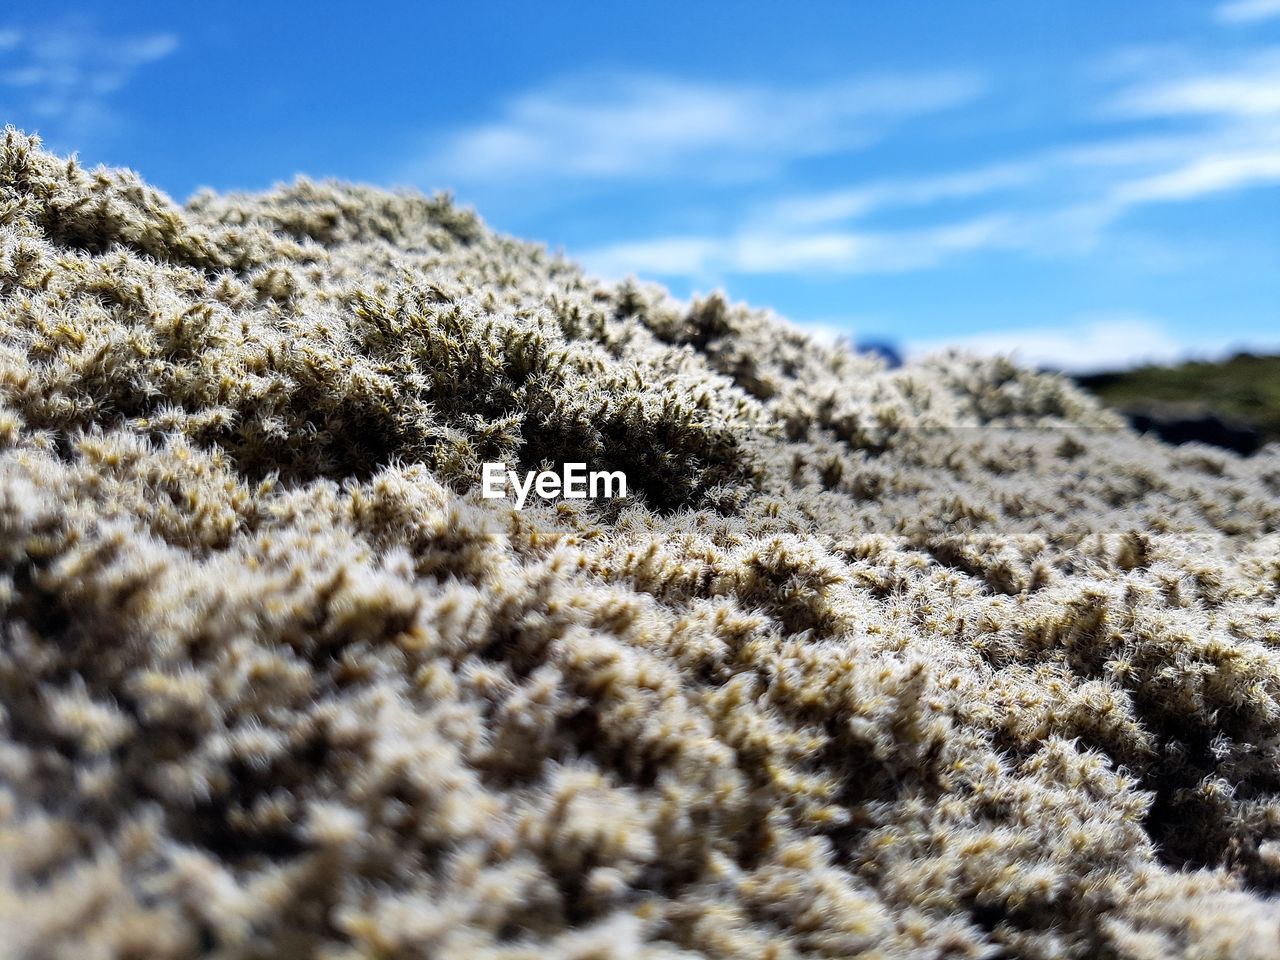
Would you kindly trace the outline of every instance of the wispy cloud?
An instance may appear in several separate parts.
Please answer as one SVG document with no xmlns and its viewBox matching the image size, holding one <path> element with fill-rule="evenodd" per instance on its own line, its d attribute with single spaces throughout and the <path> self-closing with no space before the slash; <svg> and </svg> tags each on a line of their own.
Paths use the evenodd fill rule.
<svg viewBox="0 0 1280 960">
<path fill-rule="evenodd" d="M 810 193 L 784 195 L 745 210 L 735 225 L 718 234 L 671 235 L 604 245 L 580 253 L 589 270 L 606 277 L 634 273 L 718 283 L 735 274 L 827 273 L 858 274 L 930 269 L 981 251 L 1019 252 L 1041 256 L 1077 255 L 1098 250 L 1112 227 L 1138 208 L 1182 202 L 1280 183 L 1280 50 L 1260 50 L 1224 65 L 1197 66 L 1185 52 L 1176 51 L 1172 61 L 1159 57 L 1130 57 L 1097 103 L 1094 139 L 965 169 L 874 181 Z M 899 226 L 908 207 L 911 227 Z"/>
<path fill-rule="evenodd" d="M 1196 116 L 1241 117 L 1272 116 L 1280 114 L 1280 50 L 1266 49 L 1237 59 L 1228 67 L 1194 69 L 1177 76 L 1161 76 L 1147 80 L 1139 80 L 1117 94 L 1108 104 L 1108 109 L 1115 114 L 1137 117 L 1177 117 Z"/>
<path fill-rule="evenodd" d="M 1215 17 L 1222 22 L 1232 24 L 1245 24 L 1280 17 L 1280 0 L 1233 0 L 1216 7 Z"/>
<path fill-rule="evenodd" d="M 881 209 L 900 207 L 929 206 L 943 201 L 973 198 L 1027 185 L 1040 175 L 1041 163 L 1021 161 L 926 177 L 885 180 L 855 187 L 784 199 L 771 206 L 765 213 L 771 221 L 799 226 L 837 222 L 864 216 Z"/>
<path fill-rule="evenodd" d="M 26 31 L 0 29 L 0 104 L 8 120 L 79 147 L 119 121 L 111 108 L 111 97 L 123 88 L 141 67 L 167 57 L 178 48 L 177 37 L 167 33 L 123 36 L 104 36 L 84 23 L 74 22 L 57 27 Z"/>
<path fill-rule="evenodd" d="M 1166 324 L 1142 315 L 1117 314 L 1085 316 L 1054 325 L 988 332 L 938 340 L 926 340 L 909 343 L 906 351 L 910 358 L 950 349 L 958 349 L 984 356 L 1011 356 L 1023 364 L 1071 373 L 1085 373 L 1130 367 L 1146 363 L 1170 363 L 1192 356 L 1207 358 L 1230 355 L 1237 348 L 1215 336 L 1196 343 L 1171 332 Z"/>
<path fill-rule="evenodd" d="M 1232 66 L 1188 71 L 1181 75 L 1137 82 L 1107 103 L 1107 110 L 1120 116 L 1200 124 L 1179 142 L 1180 153 L 1169 162 L 1138 179 L 1116 184 L 1108 200 L 1120 209 L 1140 204 L 1178 202 L 1207 196 L 1280 183 L 1280 50 L 1272 48 L 1238 59 Z"/>
<path fill-rule="evenodd" d="M 678 175 L 686 179 L 759 177 L 774 171 L 789 160 L 856 148 L 882 138 L 893 126 L 910 118 L 968 103 L 982 93 L 982 81 L 966 73 L 933 74 L 863 78 L 795 88 L 713 84 L 659 76 L 582 77 L 517 97 L 506 104 L 496 120 L 455 133 L 415 167 L 415 179 L 433 176 L 454 180 L 637 179 Z"/>
<path fill-rule="evenodd" d="M 1280 145 L 1276 148 L 1209 156 L 1194 160 L 1174 170 L 1120 185 L 1112 196 L 1125 207 L 1142 203 L 1183 201 L 1217 193 L 1239 190 L 1258 185 L 1280 183 Z"/>
<path fill-rule="evenodd" d="M 727 275 L 809 273 L 832 273 L 847 274 L 897 272 L 933 266 L 955 254 L 999 244 L 1008 224 L 995 216 L 920 230 L 880 231 L 839 230 L 799 231 L 748 228 L 723 236 L 678 235 L 600 247 L 577 255 L 589 273 L 614 280 L 629 274 L 692 278 L 701 282 L 715 282 Z"/>
</svg>

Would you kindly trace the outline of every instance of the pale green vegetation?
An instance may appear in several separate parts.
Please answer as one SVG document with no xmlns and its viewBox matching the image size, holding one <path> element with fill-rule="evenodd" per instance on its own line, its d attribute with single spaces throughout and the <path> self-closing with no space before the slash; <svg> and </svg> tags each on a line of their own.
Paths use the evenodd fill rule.
<svg viewBox="0 0 1280 960">
<path fill-rule="evenodd" d="M 818 344 L 718 295 L 684 305 L 649 287 L 599 285 L 540 249 L 496 235 L 449 201 L 301 181 L 261 196 L 203 196 L 180 208 L 124 172 L 85 172 L 10 131 L 0 150 L 0 954 L 19 958 L 194 957 L 648 958 L 1277 956 L 1280 938 L 1271 892 L 1280 880 L 1280 460 L 1141 439 L 1063 379 L 960 356 L 895 369 Z M 479 464 L 490 459 L 524 470 L 571 460 L 628 472 L 630 499 L 527 506 L 479 500 Z"/>
</svg>

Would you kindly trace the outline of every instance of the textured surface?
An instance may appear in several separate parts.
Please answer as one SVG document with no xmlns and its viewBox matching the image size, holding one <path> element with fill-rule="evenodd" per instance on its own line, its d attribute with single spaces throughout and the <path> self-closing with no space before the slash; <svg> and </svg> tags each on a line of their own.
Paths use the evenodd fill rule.
<svg viewBox="0 0 1280 960">
<path fill-rule="evenodd" d="M 1280 604 L 1280 456 L 1273 446 L 1251 458 L 1139 438 L 1063 380 L 954 356 L 887 371 L 715 297 L 680 305 L 653 288 L 600 286 L 540 249 L 497 236 L 448 201 L 303 182 L 259 196 L 202 196 L 180 208 L 124 172 L 86 172 L 11 131 L 0 150 L 0 955 L 11 957 L 674 957 L 1277 956 L 1280 946 Z M 480 462 L 499 459 L 524 470 L 566 458 L 629 473 L 631 500 L 514 509 L 476 499 Z"/>
</svg>

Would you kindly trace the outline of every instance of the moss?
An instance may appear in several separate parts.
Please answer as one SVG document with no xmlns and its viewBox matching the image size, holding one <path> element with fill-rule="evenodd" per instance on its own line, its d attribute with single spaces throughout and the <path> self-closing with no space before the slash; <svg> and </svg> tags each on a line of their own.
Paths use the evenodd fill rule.
<svg viewBox="0 0 1280 960">
<path fill-rule="evenodd" d="M 1280 564 L 1280 468 L 1274 447 L 1249 458 L 1142 438 L 1065 380 L 961 355 L 939 356 L 898 369 L 819 344 L 718 293 L 683 305 L 653 286 L 600 284 L 542 249 L 497 235 L 449 199 L 305 180 L 258 195 L 202 195 L 180 208 L 127 172 L 85 171 L 10 130 L 0 152 L 0 922 L 15 957 L 428 957 L 1271 956 L 1280 951 L 1269 897 L 1280 882 Z M 478 498 L 479 463 L 493 458 L 524 469 L 571 459 L 629 473 L 625 501 L 540 504 L 522 512 Z"/>
</svg>

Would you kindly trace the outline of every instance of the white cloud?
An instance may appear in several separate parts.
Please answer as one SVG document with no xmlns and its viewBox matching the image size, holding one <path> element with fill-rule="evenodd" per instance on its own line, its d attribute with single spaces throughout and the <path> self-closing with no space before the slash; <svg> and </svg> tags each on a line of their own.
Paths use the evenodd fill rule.
<svg viewBox="0 0 1280 960">
<path fill-rule="evenodd" d="M 1234 0 L 1216 7 L 1215 17 L 1222 22 L 1232 24 L 1250 23 L 1280 17 L 1280 0 Z"/>
<path fill-rule="evenodd" d="M 938 74 L 857 79 L 801 88 L 723 85 L 652 76 L 622 76 L 581 78 L 519 96 L 505 105 L 498 120 L 458 132 L 411 170 L 413 178 L 444 177 L 452 180 L 603 179 L 641 179 L 676 175 L 688 179 L 754 177 L 774 171 L 788 160 L 855 148 L 881 138 L 896 122 L 969 102 L 981 93 L 982 84 L 970 74 Z"/>
<path fill-rule="evenodd" d="M 1241 349 L 1270 350 L 1280 345 L 1275 339 L 1257 338 L 1254 342 L 1226 344 L 1217 336 L 1196 339 L 1172 334 L 1164 325 L 1148 317 L 1125 314 L 1087 316 L 1058 325 L 989 332 L 942 339 L 915 341 L 907 345 L 906 354 L 911 358 L 956 348 L 984 356 L 1012 356 L 1021 364 L 1076 374 L 1128 368 L 1148 363 L 1165 364 L 1193 358 L 1210 359 L 1229 355 Z"/>
<path fill-rule="evenodd" d="M 970 198 L 1027 185 L 1041 174 L 1041 164 L 1033 161 L 997 164 L 970 170 L 927 177 L 886 180 L 850 188 L 784 199 L 771 207 L 766 213 L 770 221 L 800 226 L 836 222 L 863 216 L 880 209 L 897 207 L 928 206 L 943 201 Z"/>
<path fill-rule="evenodd" d="M 1163 76 L 1153 80 L 1138 83 L 1123 91 L 1109 103 L 1109 109 L 1116 114 L 1135 117 L 1176 117 L 1196 115 L 1224 118 L 1270 116 L 1280 114 L 1280 51 L 1270 49 L 1247 57 L 1228 68 L 1195 71 L 1171 78 Z"/>
<path fill-rule="evenodd" d="M 1077 373 L 1132 366 L 1145 362 L 1166 362 L 1177 359 L 1186 351 L 1184 345 L 1170 335 L 1159 325 L 1146 318 L 1122 316 L 1089 319 L 1064 326 L 1029 328 L 976 334 L 942 340 L 918 341 L 908 345 L 908 355 L 914 357 L 951 348 L 957 348 L 984 356 L 1010 355 L 1023 364 Z"/>
<path fill-rule="evenodd" d="M 842 191 L 781 198 L 745 215 L 739 225 L 719 234 L 679 235 L 609 244 L 582 252 L 579 258 L 597 276 L 618 277 L 631 274 L 721 282 L 723 277 L 738 274 L 824 273 L 849 275 L 930 269 L 976 251 L 1019 252 L 1039 256 L 1076 256 L 1097 251 L 1108 240 L 1110 228 L 1130 212 L 1143 206 L 1183 202 L 1213 195 L 1280 184 L 1280 135 L 1273 145 L 1255 131 L 1241 137 L 1232 132 L 1156 141 L 1135 140 L 1048 152 L 1022 161 L 968 172 L 852 187 Z M 868 227 L 858 222 L 871 213 L 909 205 L 929 208 L 945 200 L 977 198 L 984 192 L 1008 192 L 999 207 L 987 203 L 957 220 L 955 213 L 918 228 Z"/>
<path fill-rule="evenodd" d="M 5 69 L 0 69 L 0 103 L 8 121 L 79 148 L 95 134 L 111 128 L 118 121 L 110 107 L 110 98 L 127 84 L 139 68 L 168 56 L 178 47 L 177 37 L 164 33 L 107 38 L 82 23 L 31 32 L 0 31 L 0 49 L 7 49 Z"/>
<path fill-rule="evenodd" d="M 997 194 L 1009 212 L 996 213 L 989 203 L 979 216 L 1000 221 L 1002 245 L 1025 246 L 1032 235 L 1053 232 L 1060 240 L 1094 233 L 1121 213 L 1123 205 L 1112 190 L 1127 178 L 1172 170 L 1206 150 L 1207 140 L 1203 135 L 1133 136 L 1045 150 L 1024 157 L 963 170 L 868 183 L 830 191 L 784 197 L 755 211 L 748 219 L 765 233 L 861 220 L 874 213 L 912 207 L 929 209 L 955 201 L 988 200 Z M 1223 151 L 1230 145 L 1218 137 L 1210 146 Z M 1137 196 L 1123 202 L 1138 203 Z"/>
<path fill-rule="evenodd" d="M 681 277 L 704 281 L 729 274 L 830 273 L 848 274 L 897 272 L 933 266 L 952 254 L 1000 245 L 1009 225 L 997 216 L 961 222 L 920 230 L 884 231 L 771 231 L 749 228 L 722 236 L 676 236 L 606 246 L 581 253 L 577 258 L 593 275 L 614 279 L 630 274 L 654 277 Z"/>
<path fill-rule="evenodd" d="M 587 251 L 576 258 L 589 273 L 608 279 L 620 279 L 630 274 L 670 277 L 692 277 L 701 279 L 714 275 L 710 265 L 719 257 L 720 245 L 713 237 L 673 236 L 610 245 Z"/>
<path fill-rule="evenodd" d="M 746 212 L 738 224 L 718 234 L 680 235 L 607 245 L 582 254 L 588 268 L 605 276 L 638 274 L 717 281 L 732 274 L 823 273 L 852 274 L 926 269 L 979 250 L 1017 251 L 1040 256 L 1078 255 L 1096 251 L 1110 240 L 1109 229 L 1134 209 L 1280 184 L 1280 51 L 1263 49 L 1229 67 L 1198 68 L 1185 55 L 1131 58 L 1128 76 L 1104 104 L 1103 118 L 1130 120 L 1164 119 L 1168 132 L 1153 134 L 1127 130 L 1089 142 L 1048 148 L 1031 155 L 963 170 L 869 182 L 827 191 L 781 197 Z M 869 217 L 905 208 L 923 209 L 934 221 L 911 229 L 866 225 Z M 939 206 L 968 203 L 967 212 L 940 211 Z"/>
<path fill-rule="evenodd" d="M 1174 138 L 1166 139 L 1166 154 L 1138 177 L 1113 184 L 1104 202 L 1113 205 L 1116 215 L 1139 204 L 1179 202 L 1210 195 L 1280 183 L 1280 50 L 1271 48 L 1242 57 L 1229 67 L 1185 69 L 1171 77 L 1166 69 L 1157 79 L 1136 81 L 1109 102 L 1106 109 L 1116 116 L 1171 121 L 1184 126 L 1196 123 Z"/>
<path fill-rule="evenodd" d="M 1114 195 L 1115 201 L 1124 207 L 1144 203 L 1182 201 L 1213 194 L 1280 182 L 1280 146 L 1271 150 L 1211 155 L 1196 159 L 1176 169 L 1120 185 Z"/>
</svg>

